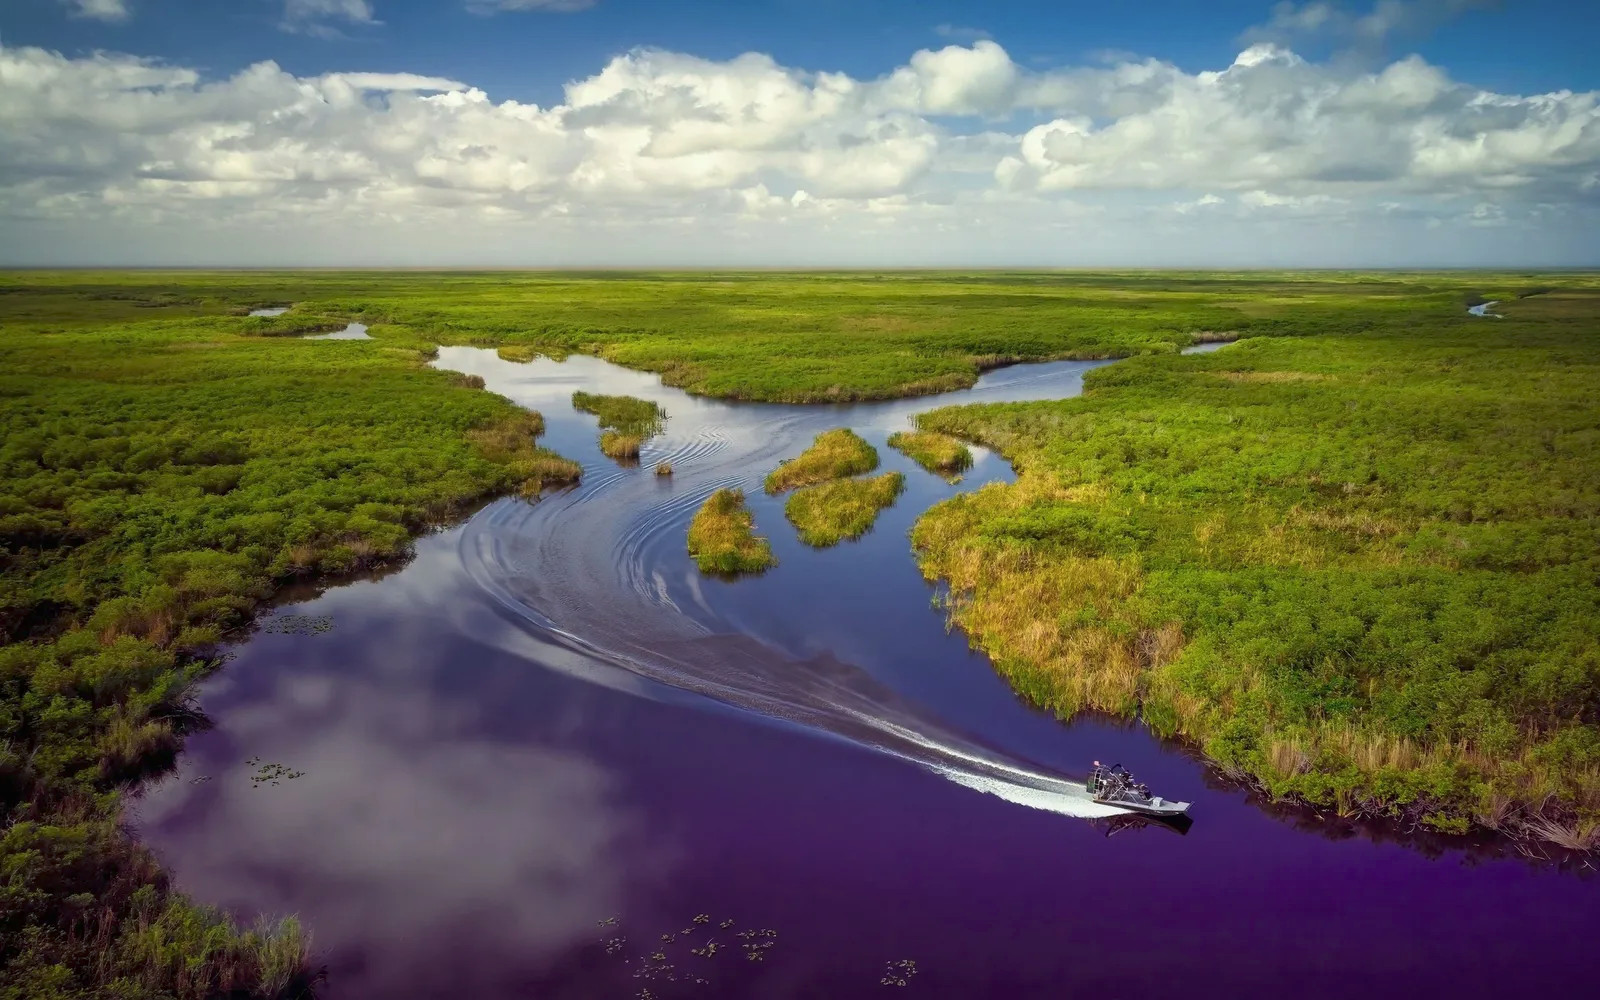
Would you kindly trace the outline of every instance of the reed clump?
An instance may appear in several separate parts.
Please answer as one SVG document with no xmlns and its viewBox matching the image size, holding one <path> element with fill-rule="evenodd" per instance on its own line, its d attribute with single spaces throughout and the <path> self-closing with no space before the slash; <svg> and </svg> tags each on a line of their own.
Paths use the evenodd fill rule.
<svg viewBox="0 0 1600 1000">
<path fill-rule="evenodd" d="M 847 538 L 858 538 L 872 527 L 881 511 L 891 505 L 904 489 L 904 476 L 896 471 L 872 478 L 843 479 L 798 489 L 785 503 L 785 513 L 805 543 L 814 547 L 829 547 Z"/>
<path fill-rule="evenodd" d="M 657 463 L 654 469 L 655 475 L 659 477 L 670 477 L 673 473 L 673 468 L 670 462 L 663 461 Z"/>
<path fill-rule="evenodd" d="M 691 522 L 687 538 L 688 552 L 702 572 L 720 575 L 731 575 L 760 572 L 777 564 L 768 540 L 753 533 L 753 516 L 747 508 L 743 490 L 723 488 L 713 493 L 698 510 Z"/>
<path fill-rule="evenodd" d="M 765 489 L 768 494 L 777 494 L 794 488 L 874 471 L 879 461 L 875 448 L 850 429 L 840 428 L 823 432 L 816 437 L 812 445 L 796 458 L 784 462 L 766 477 Z"/>
<path fill-rule="evenodd" d="M 643 440 L 640 435 L 608 430 L 602 433 L 600 440 L 600 449 L 606 456 L 620 460 L 638 460 Z"/>
<path fill-rule="evenodd" d="M 973 464 L 973 456 L 966 444 L 951 436 L 930 431 L 918 431 L 892 433 L 888 439 L 889 446 L 904 453 L 929 472 L 951 479 L 956 478 Z"/>
</svg>

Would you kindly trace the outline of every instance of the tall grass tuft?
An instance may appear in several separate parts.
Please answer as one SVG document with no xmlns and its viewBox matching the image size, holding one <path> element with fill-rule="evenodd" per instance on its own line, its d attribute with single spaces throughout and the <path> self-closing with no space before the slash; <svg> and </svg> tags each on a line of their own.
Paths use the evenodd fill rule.
<svg viewBox="0 0 1600 1000">
<path fill-rule="evenodd" d="M 798 489 L 785 503 L 785 513 L 805 543 L 815 547 L 829 547 L 846 538 L 855 539 L 870 529 L 881 511 L 892 504 L 904 488 L 904 476 L 897 471 L 868 479 L 843 479 Z"/>
<path fill-rule="evenodd" d="M 724 575 L 760 572 L 777 564 L 767 539 L 753 533 L 753 517 L 746 505 L 743 490 L 723 488 L 713 493 L 698 510 L 690 524 L 687 541 L 689 553 L 703 573 Z"/>
<path fill-rule="evenodd" d="M 783 463 L 766 477 L 765 489 L 768 494 L 777 494 L 794 488 L 869 472 L 877 467 L 879 459 L 875 448 L 849 429 L 841 428 L 822 432 L 801 455 Z"/>
<path fill-rule="evenodd" d="M 602 433 L 600 440 L 600 451 L 609 457 L 620 460 L 638 460 L 643 440 L 640 435 L 608 430 Z"/>
</svg>

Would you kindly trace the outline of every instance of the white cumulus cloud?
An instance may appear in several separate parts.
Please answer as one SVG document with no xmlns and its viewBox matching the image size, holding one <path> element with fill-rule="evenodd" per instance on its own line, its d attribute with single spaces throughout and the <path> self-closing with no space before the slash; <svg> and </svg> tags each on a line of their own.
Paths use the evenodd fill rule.
<svg viewBox="0 0 1600 1000">
<path fill-rule="evenodd" d="M 383 255 L 473 253 L 490 246 L 520 262 L 566 263 L 588 239 L 599 257 L 658 244 L 662 253 L 730 254 L 739 241 L 918 260 L 934 253 L 1047 263 L 1055 247 L 1146 248 L 1153 254 L 1200 244 L 1219 218 L 1365 227 L 1367 245 L 1388 251 L 1413 236 L 1438 242 L 1460 227 L 1496 220 L 1503 249 L 1516 227 L 1571 256 L 1600 253 L 1591 224 L 1600 205 L 1600 94 L 1501 94 L 1469 85 L 1415 55 L 1372 70 L 1306 61 L 1278 42 L 1256 42 L 1223 68 L 1193 72 L 1150 58 L 1040 72 L 1021 67 L 993 40 L 914 52 L 903 65 L 872 78 L 797 69 L 758 52 L 716 60 L 650 48 L 622 54 L 567 87 L 552 107 L 497 99 L 466 81 L 403 73 L 342 72 L 299 77 L 268 61 L 218 79 L 187 67 L 106 52 L 75 58 L 36 48 L 0 49 L 0 221 L 0 259 L 16 262 L 98 252 L 170 226 L 183 246 L 238 245 L 333 247 L 325 235 L 386 226 Z M 311 9 L 373 15 L 364 0 L 305 0 Z M 1058 236 L 1097 227 L 1092 243 Z M 1191 226 L 1182 240 L 1154 225 Z"/>
<path fill-rule="evenodd" d="M 73 16 L 113 23 L 127 20 L 130 16 L 130 11 L 125 0 L 60 0 L 64 5 L 69 7 Z"/>
<path fill-rule="evenodd" d="M 497 12 L 528 11 L 563 12 L 573 12 L 590 9 L 598 4 L 599 0 L 467 0 L 466 5 L 468 9 L 476 13 L 489 14 Z"/>
<path fill-rule="evenodd" d="M 338 35 L 337 29 L 332 26 L 335 21 L 355 25 L 368 25 L 377 24 L 372 3 L 368 0 L 286 0 L 281 25 L 284 30 L 323 36 Z"/>
</svg>

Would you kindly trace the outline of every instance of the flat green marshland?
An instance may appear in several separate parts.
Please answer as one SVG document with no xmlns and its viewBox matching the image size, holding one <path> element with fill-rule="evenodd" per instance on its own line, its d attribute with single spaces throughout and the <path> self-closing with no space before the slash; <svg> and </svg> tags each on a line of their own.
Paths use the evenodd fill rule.
<svg viewBox="0 0 1600 1000">
<path fill-rule="evenodd" d="M 1600 462 L 1600 294 L 1590 285 L 1524 298 L 1501 292 L 1503 320 L 1451 315 L 1337 335 L 1254 339 L 1201 356 L 1139 358 L 1091 373 L 1080 399 L 950 408 L 922 415 L 919 426 L 994 446 L 1021 470 L 1016 486 L 987 488 L 933 508 L 914 531 L 924 573 L 953 587 L 952 616 L 1021 691 L 1065 716 L 1087 708 L 1141 717 L 1157 731 L 1193 739 L 1226 771 L 1342 812 L 1411 815 L 1441 830 L 1483 825 L 1591 848 L 1600 842 Z"/>
<path fill-rule="evenodd" d="M 802 541 L 811 546 L 820 548 L 832 546 L 843 540 L 858 538 L 871 529 L 881 511 L 891 505 L 905 488 L 904 475 L 898 472 L 890 472 L 876 477 L 839 479 L 798 489 L 785 503 L 785 515 L 796 528 Z"/>
<path fill-rule="evenodd" d="M 1134 717 L 1199 747 L 1225 775 L 1341 813 L 1395 816 L 1447 831 L 1487 828 L 1579 847 L 1600 845 L 1600 361 L 1600 279 L 1579 273 L 910 273 L 82 272 L 0 274 L 0 799 L 5 857 L 31 859 L 14 873 L 6 939 L 27 940 L 26 983 L 51 984 L 52 969 L 102 970 L 72 987 L 173 980 L 160 955 L 198 956 L 184 974 L 198 997 L 303 966 L 306 944 L 292 924 L 247 934 L 185 900 L 118 826 L 121 800 L 180 747 L 186 695 L 263 601 L 286 584 L 403 558 L 411 538 L 495 495 L 538 492 L 577 477 L 577 465 L 539 446 L 540 419 L 426 362 L 441 343 L 498 347 L 507 358 L 592 353 L 701 394 L 748 400 L 833 401 L 917 394 L 970 385 L 985 367 L 1011 360 L 1127 357 L 1090 375 L 1081 399 L 938 409 L 918 429 L 993 447 L 1019 468 L 1019 482 L 955 497 L 924 515 L 912 538 L 925 574 L 950 585 L 949 613 L 1020 692 L 1064 716 L 1090 709 Z M 701 568 L 732 573 L 772 565 L 741 496 L 719 496 L 689 540 Z M 815 461 L 779 467 L 778 491 L 868 474 L 878 465 L 842 436 Z M 368 324 L 371 341 L 300 340 L 353 320 Z M 82 898 L 97 900 L 96 937 L 79 934 Z M 1216 353 L 1180 357 L 1183 346 L 1239 337 Z M 1505 319 L 1470 318 L 1465 306 L 1487 298 Z M 250 308 L 293 303 L 284 317 L 251 318 Z"/>
</svg>

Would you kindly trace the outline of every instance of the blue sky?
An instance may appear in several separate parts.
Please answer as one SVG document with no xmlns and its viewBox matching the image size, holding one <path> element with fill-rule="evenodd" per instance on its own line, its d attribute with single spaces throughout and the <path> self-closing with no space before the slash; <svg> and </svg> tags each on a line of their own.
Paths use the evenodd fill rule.
<svg viewBox="0 0 1600 1000">
<path fill-rule="evenodd" d="M 418 72 L 467 78 L 499 97 L 553 101 L 565 81 L 587 75 L 612 55 L 646 45 L 721 59 L 759 50 L 788 65 L 868 76 L 894 68 L 910 52 L 979 31 L 1002 43 L 1020 61 L 1041 64 L 1081 63 L 1115 51 L 1157 56 L 1192 71 L 1227 63 L 1237 53 L 1242 32 L 1271 18 L 1271 0 L 1015 0 L 986 3 L 950 0 L 602 0 L 584 9 L 562 12 L 530 10 L 485 16 L 469 12 L 466 0 L 371 0 L 379 25 L 362 26 L 337 17 L 322 20 L 341 29 L 341 38 L 323 38 L 277 30 L 285 13 L 282 0 L 127 0 L 128 20 L 109 22 L 70 16 L 71 5 L 60 0 L 9 0 L 0 23 L 6 41 L 75 53 L 106 49 L 136 52 L 226 73 L 267 58 L 300 75 L 351 69 Z M 1523 93 L 1600 87 L 1600 61 L 1593 50 L 1600 33 L 1600 5 L 1584 0 L 1511 0 L 1467 8 L 1427 29 L 1403 34 L 1388 46 L 1392 54 L 1416 53 L 1488 89 Z M 1326 56 L 1335 40 L 1323 38 L 1304 46 L 1303 56 Z"/>
<path fill-rule="evenodd" d="M 1345 264 L 1599 263 L 1600 131 L 1597 3 L 1450 0 L 1267 3 L 1245 0 L 962 3 L 955 0 L 210 0 L 7 0 L 0 32 L 0 212 L 9 219 L 0 262 L 131 262 L 159 241 L 161 262 L 316 263 L 730 263 Z M 378 250 L 350 233 L 385 236 Z"/>
</svg>

